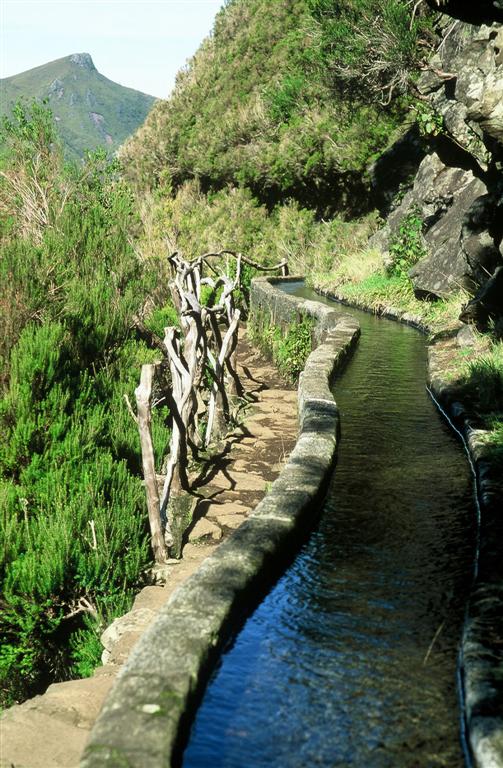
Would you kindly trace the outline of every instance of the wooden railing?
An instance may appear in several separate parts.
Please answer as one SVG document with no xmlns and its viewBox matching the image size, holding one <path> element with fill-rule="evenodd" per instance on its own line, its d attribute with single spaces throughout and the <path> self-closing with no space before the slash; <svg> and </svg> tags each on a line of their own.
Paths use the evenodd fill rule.
<svg viewBox="0 0 503 768">
<path fill-rule="evenodd" d="M 156 563 L 165 563 L 171 550 L 176 543 L 175 554 L 179 554 L 180 542 L 174 539 L 172 526 L 177 514 L 178 501 L 189 488 L 188 473 L 189 453 L 196 457 L 198 451 L 223 435 L 235 416 L 233 405 L 242 390 L 236 367 L 236 352 L 241 311 L 236 305 L 236 292 L 241 286 L 242 265 L 246 264 L 261 272 L 279 271 L 283 275 L 289 274 L 286 260 L 271 267 L 264 267 L 239 253 L 229 250 L 206 253 L 192 261 L 186 261 L 176 252 L 168 256 L 173 278 L 169 284 L 172 300 L 179 317 L 179 326 L 166 327 L 163 342 L 157 341 L 155 346 L 164 353 L 162 361 L 142 366 L 139 386 L 135 391 L 137 410 L 136 414 L 126 396 L 126 401 L 139 429 L 144 479 L 153 553 Z M 171 432 L 162 489 L 160 493 L 155 467 L 151 425 L 153 408 L 162 401 L 169 406 Z M 210 261 L 231 258 L 235 261 L 234 275 L 220 274 Z M 158 374 L 168 369 L 170 384 L 154 399 L 155 384 L 164 378 Z M 204 285 L 209 288 L 211 300 L 204 304 L 202 294 Z M 205 268 L 213 276 L 204 276 Z"/>
</svg>

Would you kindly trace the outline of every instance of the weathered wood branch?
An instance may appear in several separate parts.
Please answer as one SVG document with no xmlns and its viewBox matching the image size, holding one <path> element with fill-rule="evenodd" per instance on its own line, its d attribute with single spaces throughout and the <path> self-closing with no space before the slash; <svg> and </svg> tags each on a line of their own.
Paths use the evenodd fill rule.
<svg viewBox="0 0 503 768">
<path fill-rule="evenodd" d="M 142 366 L 140 383 L 135 392 L 138 413 L 137 418 L 140 437 L 143 470 L 152 543 L 155 561 L 159 563 L 166 562 L 167 558 L 166 546 L 162 528 L 160 506 L 154 458 L 154 452 L 151 431 L 151 407 L 152 387 L 156 364 L 146 364 Z M 169 538 L 169 524 L 166 529 Z"/>
<path fill-rule="evenodd" d="M 214 376 L 214 380 L 208 410 L 208 421 L 205 439 L 206 446 L 210 444 L 215 417 L 215 413 L 217 405 L 217 398 L 220 393 L 224 409 L 228 411 L 228 401 L 223 376 L 224 366 L 229 354 L 229 349 L 232 348 L 232 341 L 237 332 L 240 316 L 240 310 L 236 309 L 230 325 L 223 339 L 218 357 L 215 363 Z"/>
<path fill-rule="evenodd" d="M 236 259 L 240 258 L 241 262 L 245 263 L 263 272 L 270 272 L 278 270 L 282 270 L 282 274 L 287 277 L 288 273 L 288 261 L 285 259 L 273 266 L 267 267 L 244 256 L 240 253 L 232 250 L 224 249 L 223 250 L 214 252 L 208 252 L 197 258 L 198 259 L 191 263 L 207 261 L 207 259 L 215 257 L 220 257 L 228 255 Z"/>
<path fill-rule="evenodd" d="M 232 416 L 229 395 L 242 394 L 242 388 L 236 368 L 236 353 L 240 312 L 234 304 L 235 290 L 240 286 L 243 263 L 265 272 L 281 271 L 288 275 L 287 260 L 270 267 L 265 267 L 230 249 L 205 254 L 189 262 L 175 252 L 168 257 L 172 278 L 169 283 L 172 299 L 180 319 L 180 328 L 167 327 L 163 341 L 149 330 L 139 318 L 135 318 L 135 326 L 139 335 L 151 345 L 162 350 L 171 375 L 171 387 L 162 393 L 168 402 L 171 421 L 171 434 L 162 494 L 158 491 L 151 434 L 152 388 L 156 365 L 143 365 L 140 384 L 136 391 L 138 416 L 128 407 L 138 424 L 142 446 L 142 458 L 154 554 L 156 561 L 161 562 L 166 560 L 166 546 L 172 546 L 173 540 L 168 520 L 168 510 L 176 523 L 175 498 L 180 501 L 180 490 L 188 490 L 188 448 L 195 453 L 200 445 L 199 418 L 206 415 L 207 421 L 203 445 L 208 446 L 217 431 L 221 435 Z M 203 277 L 203 268 L 208 267 L 214 275 L 215 271 L 209 262 L 214 257 L 230 257 L 236 260 L 235 276 Z M 201 304 L 201 288 L 206 285 L 210 287 L 213 294 L 212 307 Z M 205 381 L 209 371 L 211 378 L 210 386 Z M 165 525 L 166 535 L 161 537 Z"/>
</svg>

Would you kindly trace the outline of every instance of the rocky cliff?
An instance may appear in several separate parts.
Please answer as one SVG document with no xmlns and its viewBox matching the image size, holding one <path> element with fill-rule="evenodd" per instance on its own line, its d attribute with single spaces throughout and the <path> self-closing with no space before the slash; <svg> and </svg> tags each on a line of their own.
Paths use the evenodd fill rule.
<svg viewBox="0 0 503 768">
<path fill-rule="evenodd" d="M 425 255 L 410 272 L 417 298 L 426 299 L 444 297 L 461 285 L 474 297 L 461 318 L 484 325 L 489 317 L 502 315 L 503 307 L 503 46 L 502 2 L 477 4 L 476 13 L 471 4 L 440 0 L 431 0 L 431 4 L 449 13 L 443 19 L 441 44 L 419 79 L 417 86 L 420 101 L 419 122 L 427 141 L 426 155 L 417 152 L 417 138 L 410 134 L 404 141 L 410 152 L 404 156 L 420 161 L 412 184 L 400 202 L 387 211 L 386 225 L 374 238 L 372 244 L 386 251 L 395 233 L 412 211 L 422 219 L 422 236 Z M 386 169 L 404 155 L 403 138 L 401 147 L 395 145 L 381 158 L 374 169 L 376 181 L 387 176 Z"/>
</svg>

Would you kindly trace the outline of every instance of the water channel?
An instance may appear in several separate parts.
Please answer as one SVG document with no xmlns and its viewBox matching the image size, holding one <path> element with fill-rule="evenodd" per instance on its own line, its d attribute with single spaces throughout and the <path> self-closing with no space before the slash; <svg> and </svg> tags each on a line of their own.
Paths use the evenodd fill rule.
<svg viewBox="0 0 503 768">
<path fill-rule="evenodd" d="M 427 393 L 425 337 L 409 327 L 349 309 L 359 319 L 363 334 L 353 358 L 335 381 L 334 392 L 341 412 L 342 436 L 337 463 L 319 523 L 295 561 L 250 618 L 224 654 L 199 709 L 184 756 L 183 768 L 302 768 L 306 766 L 373 768 L 461 768 L 465 763 L 461 733 L 456 668 L 465 597 L 470 584 L 475 544 L 475 510 L 472 478 L 463 447 L 438 413 Z M 310 298 L 319 298 L 297 284 L 289 289 Z"/>
</svg>

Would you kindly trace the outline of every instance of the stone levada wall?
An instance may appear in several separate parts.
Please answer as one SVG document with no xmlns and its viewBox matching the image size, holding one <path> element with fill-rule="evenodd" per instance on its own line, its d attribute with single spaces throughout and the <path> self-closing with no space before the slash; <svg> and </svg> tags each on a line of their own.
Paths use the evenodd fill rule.
<svg viewBox="0 0 503 768">
<path fill-rule="evenodd" d="M 503 768 L 503 479 L 499 470 L 488 457 L 484 441 L 484 431 L 474 427 L 474 418 L 445 376 L 442 366 L 442 357 L 433 344 L 429 351 L 429 382 L 431 394 L 447 415 L 452 425 L 464 439 L 476 480 L 479 517 L 478 548 L 474 572 L 474 579 L 468 601 L 459 657 L 464 714 L 468 739 L 474 762 L 477 768 Z"/>
<path fill-rule="evenodd" d="M 131 768 L 157 768 L 170 765 L 179 757 L 193 715 L 223 644 L 238 627 L 295 553 L 306 534 L 313 526 L 335 457 L 338 439 L 338 410 L 330 388 L 332 377 L 352 350 L 359 337 L 359 323 L 343 311 L 289 296 L 274 287 L 274 278 L 257 278 L 252 285 L 252 311 L 269 312 L 275 323 L 290 323 L 304 314 L 315 318 L 313 347 L 298 385 L 299 433 L 297 443 L 279 477 L 251 515 L 230 538 L 205 560 L 199 570 L 176 590 L 138 643 L 122 669 L 95 725 L 83 755 L 81 768 L 96 768 L 127 765 Z"/>
</svg>

